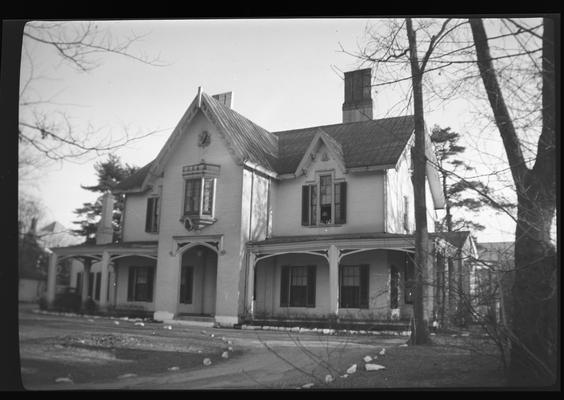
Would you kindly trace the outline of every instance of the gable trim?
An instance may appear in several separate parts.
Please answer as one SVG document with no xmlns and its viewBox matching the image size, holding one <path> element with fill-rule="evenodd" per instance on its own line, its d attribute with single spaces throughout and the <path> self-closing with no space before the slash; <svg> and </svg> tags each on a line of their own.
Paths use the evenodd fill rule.
<svg viewBox="0 0 564 400">
<path fill-rule="evenodd" d="M 341 146 L 336 142 L 325 132 L 321 129 L 318 129 L 318 131 L 311 141 L 295 171 L 293 176 L 305 175 L 307 170 L 314 160 L 314 155 L 313 151 L 318 142 L 322 141 L 328 151 L 330 156 L 337 164 L 342 173 L 347 173 L 343 159 Z M 337 153 L 334 148 L 335 145 L 341 150 L 341 154 Z"/>
</svg>

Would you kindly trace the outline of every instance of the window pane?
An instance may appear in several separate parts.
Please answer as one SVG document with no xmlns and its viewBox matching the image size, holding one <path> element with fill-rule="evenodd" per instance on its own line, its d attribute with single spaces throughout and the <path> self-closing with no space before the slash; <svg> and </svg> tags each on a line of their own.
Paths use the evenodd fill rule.
<svg viewBox="0 0 564 400">
<path fill-rule="evenodd" d="M 202 213 L 208 215 L 212 215 L 213 199 L 213 191 L 214 179 L 210 178 L 205 178 L 204 181 L 203 208 Z"/>
<path fill-rule="evenodd" d="M 332 188 L 331 175 L 323 175 L 325 176 L 320 176 L 320 203 L 322 206 L 325 205 L 331 205 L 332 203 Z"/>
<path fill-rule="evenodd" d="M 311 198 L 311 211 L 310 215 L 311 221 L 311 225 L 316 225 L 317 223 L 317 185 L 312 185 L 310 186 Z"/>
<path fill-rule="evenodd" d="M 185 214 L 199 214 L 200 201 L 201 183 L 201 179 L 199 178 L 197 179 L 186 180 L 185 208 Z"/>
</svg>

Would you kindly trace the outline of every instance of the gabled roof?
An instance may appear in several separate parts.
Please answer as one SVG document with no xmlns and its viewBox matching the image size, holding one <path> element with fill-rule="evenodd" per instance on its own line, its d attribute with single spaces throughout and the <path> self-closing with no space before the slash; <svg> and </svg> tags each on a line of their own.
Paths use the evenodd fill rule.
<svg viewBox="0 0 564 400">
<path fill-rule="evenodd" d="M 343 164 L 345 169 L 374 167 L 378 169 L 394 168 L 414 131 L 414 116 L 404 116 L 350 123 L 333 124 L 286 131 L 270 132 L 203 92 L 199 92 L 185 113 L 156 158 L 114 188 L 114 193 L 138 192 L 146 190 L 153 178 L 160 175 L 169 156 L 182 136 L 185 127 L 200 109 L 222 134 L 231 153 L 239 164 L 251 164 L 262 168 L 276 176 L 287 174 L 294 174 L 307 153 L 307 149 L 313 145 L 312 141 L 322 139 L 334 157 Z"/>
<path fill-rule="evenodd" d="M 470 231 L 458 231 L 456 232 L 438 232 L 430 233 L 429 236 L 433 238 L 438 237 L 443 239 L 458 249 L 462 248 L 470 235 Z"/>
<path fill-rule="evenodd" d="M 345 168 L 345 165 L 343 157 L 343 152 L 341 144 L 335 140 L 320 128 L 318 128 L 317 132 L 304 153 L 302 158 L 294 172 L 296 175 L 300 175 L 302 171 L 308 168 L 311 163 L 312 163 L 315 149 L 318 143 L 324 143 L 331 157 L 344 172 Z"/>
<path fill-rule="evenodd" d="M 273 132 L 279 137 L 279 156 L 277 174 L 283 174 L 294 173 L 306 150 L 319 129 L 323 131 L 341 146 L 346 169 L 350 168 L 374 166 L 381 166 L 386 167 L 395 166 L 414 129 L 413 116 L 403 116 L 376 120 L 328 125 L 299 129 L 289 131 Z"/>
<path fill-rule="evenodd" d="M 199 92 L 173 131 L 171 135 L 155 159 L 131 176 L 120 183 L 112 190 L 116 193 L 121 193 L 133 191 L 142 191 L 146 189 L 152 178 L 160 175 L 167 161 L 184 132 L 184 127 L 188 125 L 200 109 L 216 127 L 225 140 L 230 151 L 238 163 L 250 162 L 274 172 L 278 149 L 278 138 L 274 135 L 205 93 Z"/>
</svg>

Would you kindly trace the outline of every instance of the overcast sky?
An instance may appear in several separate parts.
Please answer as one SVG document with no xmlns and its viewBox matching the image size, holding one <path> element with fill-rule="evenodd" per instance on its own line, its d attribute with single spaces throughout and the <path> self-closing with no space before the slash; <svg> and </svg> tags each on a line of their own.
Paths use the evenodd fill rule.
<svg viewBox="0 0 564 400">
<path fill-rule="evenodd" d="M 43 98 L 52 98 L 71 120 L 78 131 L 90 127 L 119 136 L 125 128 L 132 134 L 158 130 L 156 134 L 117 151 L 124 161 L 132 165 L 143 166 L 154 158 L 195 96 L 200 85 L 209 95 L 232 90 L 234 94 L 234 109 L 267 130 L 275 131 L 342 122 L 342 107 L 344 90 L 341 71 L 355 70 L 359 64 L 355 58 L 340 51 L 340 42 L 348 51 L 355 51 L 365 38 L 365 26 L 374 22 L 366 19 L 342 19 L 290 20 L 210 20 L 97 22 L 102 27 L 108 27 L 114 37 L 119 38 L 134 32 L 145 36 L 130 49 L 133 53 L 157 56 L 167 66 L 151 66 L 117 55 L 106 55 L 99 58 L 100 66 L 88 73 L 78 72 L 65 64 L 52 48 L 32 43 L 27 46 L 36 74 L 47 77 L 34 83 L 33 89 Z M 56 220 L 71 229 L 75 218 L 73 210 L 88 201 L 94 201 L 97 195 L 80 188 L 96 182 L 93 164 L 106 158 L 99 157 L 77 163 L 57 163 L 41 170 L 34 184 L 25 187 L 41 198 L 47 209 L 45 222 Z M 452 104 L 449 108 L 439 109 L 425 116 L 427 125 L 449 126 L 462 133 L 470 117 L 460 105 Z M 514 228 L 507 217 L 486 213 L 480 222 L 487 222 L 488 228 L 477 236 L 482 241 L 513 240 Z M 375 118 L 389 115 L 390 95 L 381 90 L 374 96 Z M 474 154 L 470 158 L 478 164 L 483 156 Z M 27 67 L 25 56 L 22 65 L 22 81 Z M 494 147 L 501 157 L 501 147 Z"/>
</svg>

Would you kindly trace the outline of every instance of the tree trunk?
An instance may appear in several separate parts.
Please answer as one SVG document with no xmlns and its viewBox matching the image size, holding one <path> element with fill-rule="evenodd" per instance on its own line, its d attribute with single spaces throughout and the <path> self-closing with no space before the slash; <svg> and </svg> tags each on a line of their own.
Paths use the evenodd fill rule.
<svg viewBox="0 0 564 400">
<path fill-rule="evenodd" d="M 427 229 L 425 184 L 426 170 L 424 113 L 423 106 L 422 81 L 423 73 L 420 69 L 417 56 L 416 37 L 410 17 L 406 19 L 407 34 L 409 42 L 413 91 L 415 126 L 415 144 L 412 150 L 413 173 L 412 178 L 414 190 L 415 228 L 415 282 L 413 308 L 414 324 L 410 341 L 414 344 L 423 344 L 429 342 L 428 321 L 425 317 L 424 306 L 424 282 L 428 259 L 428 234 Z"/>
<path fill-rule="evenodd" d="M 483 24 L 480 19 L 469 19 L 476 49 L 479 69 L 506 152 L 517 192 L 518 205 L 515 244 L 515 276 L 511 294 L 513 314 L 511 320 L 512 335 L 511 340 L 511 356 L 508 375 L 510 384 L 520 386 L 541 386 L 554 385 L 556 381 L 557 361 L 556 346 L 558 339 L 557 293 L 558 293 L 554 246 L 551 241 L 550 230 L 555 211 L 555 104 L 554 43 L 555 39 L 553 21 L 544 18 L 542 76 L 543 80 L 542 99 L 542 130 L 539 139 L 535 164 L 532 169 L 528 169 L 524 161 L 519 142 L 496 77 Z"/>
</svg>

